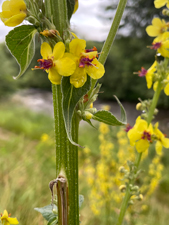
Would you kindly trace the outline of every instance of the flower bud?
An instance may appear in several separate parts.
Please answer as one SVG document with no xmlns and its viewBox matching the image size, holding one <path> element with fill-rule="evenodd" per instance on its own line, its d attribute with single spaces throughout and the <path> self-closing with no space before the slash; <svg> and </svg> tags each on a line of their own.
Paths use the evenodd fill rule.
<svg viewBox="0 0 169 225">
<path fill-rule="evenodd" d="M 169 10 L 167 9 L 163 9 L 162 12 L 163 15 L 165 16 L 169 16 Z"/>
<path fill-rule="evenodd" d="M 142 104 L 140 103 L 139 102 L 136 106 L 136 110 L 142 110 Z"/>
<path fill-rule="evenodd" d="M 144 200 L 143 199 L 143 195 L 141 194 L 140 193 L 137 199 L 140 201 Z"/>
<path fill-rule="evenodd" d="M 58 212 L 55 208 L 51 211 L 56 215 L 58 214 Z"/>
<path fill-rule="evenodd" d="M 82 114 L 80 110 L 78 110 L 77 113 L 81 118 Z"/>
<path fill-rule="evenodd" d="M 85 119 L 90 120 L 93 116 L 93 114 L 87 111 L 84 112 L 82 117 Z"/>
<path fill-rule="evenodd" d="M 89 109 L 85 110 L 89 112 L 93 114 L 94 114 L 98 111 L 97 110 L 96 108 L 91 108 Z"/>
<path fill-rule="evenodd" d="M 126 190 L 126 185 L 121 185 L 119 188 L 121 192 L 125 192 Z"/>
<path fill-rule="evenodd" d="M 119 172 L 121 173 L 125 173 L 126 169 L 125 171 L 125 168 L 122 166 L 119 167 Z"/>
<path fill-rule="evenodd" d="M 138 191 L 139 189 L 139 187 L 137 186 L 133 186 L 132 188 L 131 186 L 131 191 Z"/>
</svg>

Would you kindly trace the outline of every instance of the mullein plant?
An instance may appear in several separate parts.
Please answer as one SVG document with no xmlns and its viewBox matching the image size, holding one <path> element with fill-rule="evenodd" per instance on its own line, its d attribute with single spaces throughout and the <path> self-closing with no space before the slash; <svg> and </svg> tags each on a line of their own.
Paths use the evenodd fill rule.
<svg viewBox="0 0 169 225">
<path fill-rule="evenodd" d="M 136 105 L 136 109 L 142 111 L 142 114 L 137 118 L 135 123 L 133 127 L 129 125 L 126 126 L 126 130 L 131 146 L 134 146 L 137 151 L 137 156 L 135 162 L 128 161 L 129 170 L 123 170 L 120 172 L 124 173 L 125 187 L 125 193 L 117 222 L 117 225 L 121 225 L 124 219 L 125 213 L 133 198 L 133 195 L 139 197 L 142 191 L 144 191 L 144 186 L 142 189 L 138 188 L 135 184 L 136 180 L 140 174 L 141 170 L 139 168 L 140 162 L 143 157 L 143 153 L 148 151 L 151 145 L 155 142 L 155 148 L 157 156 L 150 165 L 149 172 L 151 177 L 154 173 L 154 168 L 157 168 L 156 175 L 148 187 L 148 191 L 147 196 L 153 193 L 154 188 L 157 184 L 157 180 L 161 177 L 162 166 L 161 164 L 158 168 L 156 164 L 159 164 L 159 160 L 162 155 L 162 148 L 169 148 L 169 138 L 165 137 L 167 136 L 161 132 L 159 128 L 159 123 L 152 124 L 152 121 L 158 112 L 156 108 L 159 98 L 161 91 L 163 91 L 169 97 L 169 33 L 169 23 L 162 19 L 156 17 L 152 19 L 152 24 L 147 27 L 146 31 L 149 36 L 154 38 L 151 46 L 147 46 L 151 49 L 155 51 L 155 60 L 152 65 L 149 69 L 141 68 L 141 70 L 136 73 L 140 77 L 146 77 L 147 87 L 149 90 L 152 86 L 154 90 L 154 95 L 152 100 L 142 100 Z M 160 8 L 166 6 L 167 8 L 162 11 L 163 15 L 169 16 L 169 5 L 167 0 L 155 0 L 154 2 L 155 8 Z"/>
<path fill-rule="evenodd" d="M 96 81 L 103 76 L 105 72 L 104 65 L 117 31 L 127 0 L 120 0 L 116 12 L 110 31 L 106 40 L 100 53 L 98 53 L 97 48 L 87 49 L 85 40 L 78 38 L 70 29 L 70 20 L 73 14 L 78 8 L 78 0 L 5 0 L 2 5 L 2 12 L 0 12 L 0 17 L 5 26 L 15 27 L 6 37 L 6 44 L 12 55 L 14 56 L 20 67 L 20 71 L 18 75 L 13 78 L 17 79 L 24 74 L 33 58 L 35 50 L 35 36 L 37 33 L 41 43 L 41 59 L 39 59 L 33 70 L 41 69 L 47 73 L 52 86 L 55 130 L 56 158 L 56 177 L 51 181 L 46 181 L 49 186 L 52 197 L 52 204 L 41 208 L 36 208 L 50 224 L 68 225 L 79 225 L 79 207 L 83 199 L 79 194 L 78 189 L 78 147 L 81 147 L 78 142 L 78 131 L 80 119 L 92 125 L 91 120 L 92 119 L 114 126 L 121 126 L 126 124 L 126 117 L 125 110 L 117 98 L 121 111 L 121 119 L 118 119 L 108 111 L 104 110 L 99 111 L 93 107 L 93 103 L 97 98 L 101 85 Z M 10 221 L 16 225 L 16 220 L 11 221 L 6 210 L 0 219 L 3 224 L 10 224 Z M 24 21 L 29 21 L 23 25 L 20 25 Z M 57 202 L 55 196 L 55 191 L 57 195 Z M 53 189 L 56 185 L 56 190 Z"/>
</svg>

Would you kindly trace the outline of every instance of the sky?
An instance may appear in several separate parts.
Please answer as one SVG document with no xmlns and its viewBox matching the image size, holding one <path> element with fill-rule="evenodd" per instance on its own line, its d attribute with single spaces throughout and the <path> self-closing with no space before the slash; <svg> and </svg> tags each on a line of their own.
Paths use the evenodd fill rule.
<svg viewBox="0 0 169 225">
<path fill-rule="evenodd" d="M 79 3 L 79 7 L 75 14 L 72 16 L 71 23 L 71 27 L 73 31 L 77 34 L 79 38 L 84 38 L 87 40 L 92 40 L 103 41 L 106 39 L 110 25 L 111 25 L 109 21 L 103 21 L 99 18 L 102 12 L 102 8 L 103 4 L 104 4 L 110 0 L 80 0 Z M 4 25 L 0 19 L 0 42 L 4 41 L 5 39 L 5 35 L 7 35 L 9 31 L 13 29 Z M 3 1 L 4 0 L 0 0 L 0 10 Z"/>
</svg>

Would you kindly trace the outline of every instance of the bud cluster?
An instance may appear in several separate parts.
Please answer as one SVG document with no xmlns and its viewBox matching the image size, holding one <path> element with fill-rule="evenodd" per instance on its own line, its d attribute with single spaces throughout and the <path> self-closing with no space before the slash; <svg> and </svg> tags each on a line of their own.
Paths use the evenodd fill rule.
<svg viewBox="0 0 169 225">
<path fill-rule="evenodd" d="M 148 99 L 148 100 L 141 101 L 143 100 L 139 99 L 140 101 L 136 106 L 136 110 L 142 111 L 142 113 L 141 117 L 146 120 L 147 120 L 149 111 L 150 109 L 151 103 L 152 105 L 152 100 Z M 154 111 L 154 116 L 158 114 L 158 110 L 156 107 Z"/>
<path fill-rule="evenodd" d="M 98 94 L 99 91 L 101 86 L 99 83 L 92 91 L 89 98 L 88 94 L 87 94 L 84 96 L 83 97 L 79 102 L 77 113 L 81 119 L 85 120 L 89 120 L 92 119 L 93 115 L 97 112 L 97 109 L 95 108 L 93 108 L 93 102 L 96 101 Z"/>
</svg>

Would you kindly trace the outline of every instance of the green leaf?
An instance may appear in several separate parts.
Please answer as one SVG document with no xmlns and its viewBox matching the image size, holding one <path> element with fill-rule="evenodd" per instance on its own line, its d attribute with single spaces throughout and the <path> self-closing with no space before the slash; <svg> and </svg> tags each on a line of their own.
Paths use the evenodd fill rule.
<svg viewBox="0 0 169 225">
<path fill-rule="evenodd" d="M 57 207 L 54 203 L 53 205 L 48 205 L 41 208 L 35 208 L 33 209 L 41 213 L 44 218 L 51 223 L 52 222 L 55 220 L 57 220 L 57 215 L 53 213 L 53 209 L 55 209 L 55 211 L 57 211 Z"/>
<path fill-rule="evenodd" d="M 116 96 L 115 97 L 117 101 L 120 106 L 121 112 L 121 118 L 120 120 L 115 117 L 111 112 L 105 110 L 101 110 L 97 112 L 93 115 L 92 119 L 99 121 L 112 126 L 119 126 L 126 125 L 127 121 L 126 117 L 126 113 L 122 105 Z"/>
<path fill-rule="evenodd" d="M 68 16 L 69 21 L 73 13 L 75 4 L 75 0 L 67 0 Z"/>
<path fill-rule="evenodd" d="M 14 28 L 14 30 L 10 31 L 6 37 L 6 44 L 11 53 L 15 58 L 20 67 L 20 71 L 17 77 L 14 78 L 19 78 L 26 70 L 30 64 L 34 55 L 35 51 L 35 49 L 34 38 L 37 31 L 34 26 L 30 25 L 24 25 Z"/>
<path fill-rule="evenodd" d="M 74 145 L 81 147 L 79 144 L 75 143 L 72 139 L 72 135 L 71 126 L 74 110 L 79 100 L 90 90 L 91 83 L 91 79 L 88 75 L 86 83 L 80 88 L 76 88 L 72 85 L 70 83 L 70 78 L 68 77 L 64 77 L 63 76 L 61 85 L 62 97 L 62 102 L 63 114 L 65 125 L 66 130 L 69 141 Z"/>
</svg>

